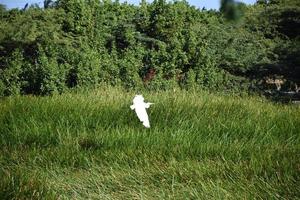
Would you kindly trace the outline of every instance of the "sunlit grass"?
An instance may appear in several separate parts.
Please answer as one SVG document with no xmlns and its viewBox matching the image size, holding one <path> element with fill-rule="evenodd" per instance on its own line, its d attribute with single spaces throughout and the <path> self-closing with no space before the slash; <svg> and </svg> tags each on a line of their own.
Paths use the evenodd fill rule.
<svg viewBox="0 0 300 200">
<path fill-rule="evenodd" d="M 0 101 L 0 177 L 4 177 L 0 182 L 0 199 L 146 199 L 251 199 L 255 198 L 272 199 L 294 199 L 300 197 L 300 110 L 298 106 L 275 104 L 257 97 L 238 97 L 210 94 L 206 92 L 197 92 L 175 91 L 144 93 L 145 100 L 156 103 L 149 110 L 151 129 L 145 129 L 129 107 L 134 96 L 134 92 L 124 92 L 119 89 L 110 88 L 78 93 L 71 93 L 46 97 L 21 96 L 8 98 Z"/>
</svg>

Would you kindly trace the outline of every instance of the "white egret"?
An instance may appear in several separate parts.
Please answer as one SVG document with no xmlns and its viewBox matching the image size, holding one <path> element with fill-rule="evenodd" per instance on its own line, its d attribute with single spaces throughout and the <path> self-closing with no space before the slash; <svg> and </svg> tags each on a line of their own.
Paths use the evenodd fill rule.
<svg viewBox="0 0 300 200">
<path fill-rule="evenodd" d="M 130 106 L 131 109 L 135 111 L 139 119 L 143 124 L 146 128 L 150 128 L 150 125 L 148 115 L 146 111 L 146 108 L 148 108 L 154 103 L 145 103 L 144 101 L 144 97 L 141 95 L 135 95 L 134 99 L 133 100 L 133 105 Z"/>
</svg>

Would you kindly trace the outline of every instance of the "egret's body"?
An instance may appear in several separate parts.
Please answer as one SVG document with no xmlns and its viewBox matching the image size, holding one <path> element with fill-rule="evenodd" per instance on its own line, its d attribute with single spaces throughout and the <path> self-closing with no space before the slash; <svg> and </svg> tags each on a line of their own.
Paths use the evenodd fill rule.
<svg viewBox="0 0 300 200">
<path fill-rule="evenodd" d="M 130 106 L 131 109 L 135 111 L 140 121 L 144 123 L 143 124 L 146 128 L 150 128 L 150 125 L 148 115 L 146 111 L 146 108 L 149 108 L 152 103 L 145 103 L 142 95 L 136 95 L 133 100 L 133 105 Z"/>
</svg>

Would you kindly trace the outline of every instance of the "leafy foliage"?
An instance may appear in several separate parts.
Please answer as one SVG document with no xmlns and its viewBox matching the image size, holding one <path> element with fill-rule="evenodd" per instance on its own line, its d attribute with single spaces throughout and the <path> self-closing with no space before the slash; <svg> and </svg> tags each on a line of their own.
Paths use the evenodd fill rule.
<svg viewBox="0 0 300 200">
<path fill-rule="evenodd" d="M 240 85 L 240 80 L 250 83 L 254 79 L 261 79 L 260 74 L 266 75 L 274 73 L 280 73 L 293 82 L 299 82 L 299 75 L 295 75 L 299 70 L 299 34 L 298 26 L 299 20 L 299 4 L 295 1 L 258 1 L 254 6 L 248 6 L 231 1 L 222 1 L 220 12 L 211 10 L 200 10 L 190 5 L 185 1 L 176 1 L 156 0 L 151 3 L 144 1 L 138 6 L 128 4 L 117 1 L 102 1 L 92 0 L 88 1 L 59 0 L 57 1 L 44 1 L 44 9 L 34 5 L 22 10 L 15 9 L 7 10 L 2 5 L 0 11 L 0 95 L 25 94 L 44 94 L 61 93 L 72 87 L 93 87 L 103 83 L 111 85 L 121 85 L 129 89 L 134 89 L 145 87 L 149 89 L 168 89 L 179 86 L 183 88 L 198 87 L 205 89 L 222 90 L 248 90 L 249 88 Z M 283 66 L 277 71 L 278 66 Z"/>
</svg>

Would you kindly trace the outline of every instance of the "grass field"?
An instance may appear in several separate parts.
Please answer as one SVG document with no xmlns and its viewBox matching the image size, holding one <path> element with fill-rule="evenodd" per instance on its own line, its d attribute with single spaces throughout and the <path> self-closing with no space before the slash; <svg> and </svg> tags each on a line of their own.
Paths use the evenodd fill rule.
<svg viewBox="0 0 300 200">
<path fill-rule="evenodd" d="M 130 107 L 134 93 L 111 88 L 79 93 L 71 93 L 46 97 L 20 96 L 0 100 L 0 199 L 300 199 L 300 107 L 272 103 L 257 97 L 236 97 L 210 94 L 205 92 L 170 92 L 144 93 L 145 100 L 157 103 L 149 109 L 151 128 L 145 130 Z"/>
</svg>

